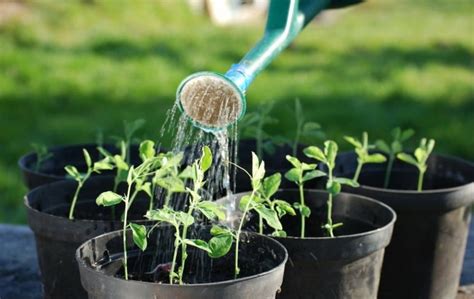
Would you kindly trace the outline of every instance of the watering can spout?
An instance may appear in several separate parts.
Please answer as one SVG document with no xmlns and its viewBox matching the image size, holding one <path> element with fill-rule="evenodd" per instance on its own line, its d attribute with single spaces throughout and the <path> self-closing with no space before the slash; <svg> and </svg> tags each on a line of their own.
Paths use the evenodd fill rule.
<svg viewBox="0 0 474 299">
<path fill-rule="evenodd" d="M 246 102 L 245 97 L 246 90 L 255 78 L 281 51 L 287 47 L 308 23 L 321 11 L 332 6 L 337 7 L 362 1 L 360 0 L 271 0 L 268 12 L 267 24 L 262 38 L 242 59 L 239 63 L 235 64 L 223 75 L 211 72 L 203 72 L 194 74 L 185 79 L 180 85 L 177 92 L 177 99 L 180 109 L 190 118 L 194 125 L 209 131 L 214 131 L 222 129 L 238 121 L 245 113 Z"/>
</svg>

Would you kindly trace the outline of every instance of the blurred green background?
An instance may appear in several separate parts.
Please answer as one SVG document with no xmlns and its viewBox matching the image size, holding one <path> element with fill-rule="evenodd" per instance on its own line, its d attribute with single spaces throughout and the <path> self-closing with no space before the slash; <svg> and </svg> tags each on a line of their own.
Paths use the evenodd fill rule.
<svg viewBox="0 0 474 299">
<path fill-rule="evenodd" d="M 0 0 L 0 222 L 26 222 L 21 200 L 25 192 L 16 163 L 20 156 L 31 149 L 30 143 L 37 142 L 49 145 L 94 141 L 99 129 L 106 135 L 121 134 L 122 120 L 147 119 L 144 135 L 156 139 L 167 110 L 174 101 L 176 87 L 184 77 L 195 71 L 208 70 L 223 72 L 234 63 L 257 41 L 263 30 L 263 24 L 222 28 L 213 26 L 206 17 L 193 14 L 183 0 L 70 0 L 66 1 L 48 0 Z M 280 119 L 280 124 L 266 129 L 271 132 L 291 136 L 294 129 L 294 120 L 289 112 L 296 97 L 301 98 L 307 118 L 319 122 L 328 136 L 339 141 L 344 134 L 358 134 L 367 129 L 372 139 L 387 136 L 391 128 L 397 126 L 415 128 L 418 137 L 428 136 L 437 139 L 437 151 L 474 160 L 474 2 L 470 0 L 375 0 L 338 13 L 329 21 L 311 24 L 297 39 L 250 87 L 247 97 L 250 111 L 261 102 L 275 101 L 274 116 Z"/>
</svg>

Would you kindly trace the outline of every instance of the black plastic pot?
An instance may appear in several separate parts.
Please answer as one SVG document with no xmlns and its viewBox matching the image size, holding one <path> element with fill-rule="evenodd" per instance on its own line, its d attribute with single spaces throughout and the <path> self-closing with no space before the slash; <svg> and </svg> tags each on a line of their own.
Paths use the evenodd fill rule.
<svg viewBox="0 0 474 299">
<path fill-rule="evenodd" d="M 66 173 L 64 169 L 65 165 L 73 165 L 77 167 L 79 171 L 84 172 L 87 168 L 83 153 L 83 149 L 87 150 L 91 156 L 92 160 L 96 161 L 100 159 L 100 154 L 97 149 L 98 145 L 96 144 L 80 144 L 76 145 L 70 145 L 54 147 L 47 150 L 53 155 L 50 158 L 44 161 L 38 171 L 35 170 L 37 156 L 34 152 L 26 154 L 19 159 L 18 164 L 22 173 L 24 181 L 29 190 L 42 185 L 66 179 Z M 130 149 L 130 157 L 133 164 L 139 163 L 140 159 L 137 145 L 132 145 Z M 120 150 L 115 145 L 107 144 L 102 146 L 113 154 L 118 154 Z M 99 175 L 110 175 L 111 171 L 104 171 Z"/>
<path fill-rule="evenodd" d="M 389 189 L 382 189 L 386 164 L 365 164 L 360 177 L 361 188 L 346 188 L 351 192 L 368 196 L 387 204 L 396 211 L 398 219 L 394 229 L 393 239 L 386 252 L 383 268 L 379 298 L 427 298 L 434 299 L 455 298 L 459 283 L 471 215 L 470 206 L 474 201 L 474 164 L 455 158 L 433 154 L 428 161 L 428 169 L 425 175 L 424 184 L 425 191 L 415 192 L 418 174 L 415 167 L 398 161 L 395 162 L 390 182 Z M 343 153 L 337 159 L 337 173 L 349 177 L 353 175 L 356 165 L 356 156 L 352 153 Z"/>
<path fill-rule="evenodd" d="M 366 299 L 377 298 L 377 294 L 382 263 L 385 247 L 389 244 L 396 216 L 393 210 L 385 205 L 367 197 L 345 193 L 339 194 L 333 201 L 333 221 L 345 223 L 342 227 L 335 229 L 336 238 L 326 237 L 322 227 L 327 217 L 327 192 L 312 190 L 305 190 L 305 200 L 312 212 L 310 217 L 306 221 L 306 238 L 292 237 L 300 235 L 300 216 L 284 216 L 282 220 L 283 226 L 289 237 L 283 238 L 275 238 L 287 248 L 289 256 L 281 292 L 277 298 L 305 299 L 316 298 L 349 298 Z M 275 196 L 290 202 L 299 201 L 299 194 L 297 189 L 280 190 Z M 233 198 L 220 199 L 225 203 L 231 200 L 239 201 L 242 196 L 249 193 L 236 194 Z M 257 230 L 254 219 L 248 222 L 246 229 L 253 231 Z"/>
<path fill-rule="evenodd" d="M 131 232 L 129 234 L 127 247 L 130 278 L 135 277 L 127 281 L 122 278 L 122 266 L 123 252 L 121 231 L 105 234 L 88 241 L 77 250 L 76 258 L 80 269 L 82 283 L 91 299 L 100 298 L 120 299 L 141 298 L 169 299 L 173 298 L 188 299 L 239 299 L 256 298 L 267 299 L 274 298 L 281 285 L 285 266 L 288 255 L 284 247 L 277 242 L 267 237 L 255 234 L 243 233 L 241 247 L 239 254 L 241 269 L 241 278 L 234 279 L 234 261 L 233 250 L 224 257 L 212 260 L 201 250 L 189 247 L 188 254 L 187 273 L 184 278 L 187 284 L 179 285 L 156 282 L 161 281 L 167 282 L 167 273 L 160 279 L 156 279 L 159 274 L 149 275 L 145 274 L 158 266 L 168 263 L 172 260 L 172 249 L 169 245 L 173 242 L 174 234 L 174 229 L 167 226 L 157 227 L 157 232 L 151 234 L 148 249 L 142 254 L 133 244 Z M 196 236 L 208 235 L 209 227 L 201 227 L 194 231 Z"/>
<path fill-rule="evenodd" d="M 78 183 L 68 180 L 41 186 L 28 193 L 25 199 L 29 226 L 33 230 L 35 237 L 38 257 L 45 298 L 58 298 L 63 299 L 86 298 L 87 294 L 81 287 L 78 268 L 74 258 L 76 249 L 85 241 L 98 235 L 121 228 L 122 224 L 120 221 L 112 221 L 111 208 L 98 207 L 95 202 L 96 197 L 102 192 L 113 188 L 113 179 L 108 177 L 96 177 L 88 180 L 84 186 L 79 196 L 75 212 L 75 220 L 69 220 L 67 217 L 73 194 Z M 148 206 L 148 201 L 138 199 L 131 209 L 131 218 L 142 219 Z M 121 215 L 124 207 L 116 208 L 116 215 Z"/>
</svg>

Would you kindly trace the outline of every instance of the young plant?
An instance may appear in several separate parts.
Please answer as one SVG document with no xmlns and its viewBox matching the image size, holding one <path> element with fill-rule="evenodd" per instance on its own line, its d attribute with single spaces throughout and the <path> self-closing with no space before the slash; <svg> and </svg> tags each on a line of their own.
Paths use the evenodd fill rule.
<svg viewBox="0 0 474 299">
<path fill-rule="evenodd" d="M 258 215 L 264 219 L 267 225 L 278 231 L 282 231 L 283 229 L 280 220 L 276 211 L 267 207 L 264 203 L 266 201 L 261 196 L 262 185 L 264 181 L 265 173 L 265 165 L 264 160 L 260 162 L 256 154 L 252 151 L 252 174 L 250 174 L 244 169 L 242 169 L 251 179 L 252 190 L 250 194 L 242 197 L 239 204 L 239 208 L 242 213 L 237 232 L 232 234 L 232 235 L 235 240 L 235 278 L 239 275 L 240 271 L 239 262 L 239 252 L 240 236 L 242 232 L 242 229 L 248 215 L 251 211 L 255 211 Z M 268 187 L 262 187 L 267 189 L 268 194 L 271 194 L 275 188 L 278 180 L 274 178 L 267 181 Z"/>
<path fill-rule="evenodd" d="M 86 173 L 80 173 L 76 167 L 71 165 L 68 165 L 64 168 L 68 175 L 75 180 L 78 184 L 73 197 L 69 212 L 69 219 L 74 219 L 74 212 L 77 200 L 80 192 L 84 184 L 90 177 L 93 172 L 100 173 L 100 171 L 113 169 L 113 166 L 108 158 L 106 158 L 100 161 L 93 163 L 89 153 L 86 149 L 83 149 L 83 153 L 86 163 L 87 168 Z"/>
<path fill-rule="evenodd" d="M 294 167 L 285 174 L 285 178 L 293 182 L 298 186 L 299 192 L 300 202 L 293 205 L 299 211 L 301 219 L 301 230 L 300 237 L 303 238 L 305 237 L 305 218 L 308 218 L 310 216 L 311 212 L 310 208 L 305 204 L 304 193 L 304 183 L 315 178 L 327 175 L 323 171 L 316 170 L 318 164 L 308 164 L 300 161 L 295 157 L 288 155 L 287 154 L 286 158 Z"/>
<path fill-rule="evenodd" d="M 388 143 L 382 140 L 377 140 L 375 144 L 377 149 L 381 151 L 388 156 L 388 161 L 384 179 L 384 188 L 388 188 L 390 180 L 391 173 L 393 166 L 394 161 L 398 153 L 401 153 L 403 150 L 403 143 L 409 139 L 414 135 L 414 130 L 411 129 L 403 130 L 398 127 L 392 130 L 391 134 L 393 138 L 389 147 Z"/>
<path fill-rule="evenodd" d="M 174 193 L 181 193 L 186 192 L 185 184 L 180 174 L 179 167 L 183 159 L 184 154 L 182 153 L 172 154 L 174 153 L 167 153 L 162 156 L 160 169 L 157 170 L 153 179 L 153 184 L 159 186 L 167 191 L 164 206 L 169 206 L 172 197 Z"/>
<path fill-rule="evenodd" d="M 418 168 L 419 174 L 417 187 L 417 191 L 422 191 L 423 185 L 423 181 L 424 175 L 427 169 L 427 161 L 434 148 L 435 144 L 435 140 L 431 139 L 427 140 L 426 138 L 422 138 L 419 146 L 415 151 L 413 156 L 409 154 L 403 153 L 398 153 L 397 158 L 401 160 Z"/>
<path fill-rule="evenodd" d="M 217 258 L 227 254 L 232 245 L 232 236 L 225 230 L 218 227 L 212 227 L 211 232 L 212 237 L 208 242 L 198 239 L 188 239 L 188 228 L 195 223 L 194 213 L 199 212 L 210 220 L 225 220 L 225 215 L 224 208 L 214 202 L 203 200 L 201 193 L 205 183 L 204 178 L 205 173 L 212 166 L 212 153 L 208 146 L 204 146 L 201 158 L 196 161 L 181 172 L 177 179 L 190 179 L 193 183 L 193 188 L 186 188 L 186 191 L 189 195 L 190 200 L 186 211 L 175 211 L 168 205 L 164 205 L 161 209 L 149 211 L 146 216 L 148 219 L 168 223 L 175 229 L 175 235 L 174 248 L 169 279 L 170 284 L 177 282 L 182 285 L 187 256 L 187 246 L 192 246 L 200 249 L 206 251 L 211 258 Z M 181 264 L 176 272 L 176 268 L 179 248 L 181 251 Z M 175 183 L 178 181 L 170 181 L 170 183 Z M 180 188 L 177 185 L 172 188 Z M 182 182 L 177 184 L 181 186 Z"/>
<path fill-rule="evenodd" d="M 295 156 L 297 155 L 297 147 L 302 137 L 320 138 L 324 138 L 324 134 L 321 130 L 321 126 L 315 122 L 306 122 L 305 119 L 301 103 L 299 99 L 295 99 L 295 110 L 296 130 L 294 139 L 291 146 L 292 148 L 292 155 Z"/>
<path fill-rule="evenodd" d="M 273 145 L 270 139 L 273 139 L 271 135 L 266 132 L 264 128 L 267 125 L 272 125 L 277 124 L 278 120 L 270 116 L 270 114 L 273 108 L 274 104 L 273 102 L 269 102 L 260 106 L 257 112 L 251 112 L 246 114 L 244 118 L 240 123 L 241 129 L 240 136 L 251 136 L 255 138 L 256 142 L 256 149 L 258 157 L 263 157 L 263 151 L 270 153 L 274 151 Z"/>
<path fill-rule="evenodd" d="M 53 154 L 49 152 L 48 153 L 48 148 L 44 145 L 36 143 L 34 143 L 30 146 L 32 146 L 36 154 L 36 160 L 34 168 L 34 171 L 37 172 L 40 170 L 41 166 L 44 162 L 45 161 L 53 156 Z"/>
<path fill-rule="evenodd" d="M 368 139 L 368 133 L 363 131 L 362 137 L 362 141 L 358 140 L 357 138 L 348 136 L 344 136 L 344 139 L 355 147 L 355 152 L 358 157 L 357 161 L 358 163 L 355 174 L 354 173 L 353 181 L 358 182 L 361 170 L 364 164 L 369 163 L 383 163 L 387 160 L 384 155 L 378 153 L 372 154 L 369 153 L 369 150 L 374 148 L 375 146 L 369 144 Z"/>
<path fill-rule="evenodd" d="M 335 162 L 338 150 L 337 143 L 331 140 L 329 140 L 324 143 L 324 151 L 316 146 L 311 146 L 304 149 L 305 155 L 318 161 L 324 163 L 327 169 L 327 175 L 328 179 L 326 185 L 326 189 L 328 193 L 327 208 L 327 223 L 323 227 L 327 232 L 330 237 L 334 237 L 334 229 L 343 225 L 342 223 L 333 223 L 332 215 L 333 197 L 340 193 L 341 189 L 341 185 L 348 185 L 354 187 L 358 187 L 358 183 L 353 180 L 345 178 L 339 178 L 334 176 L 333 171 L 335 167 Z"/>
<path fill-rule="evenodd" d="M 132 166 L 129 168 L 126 181 L 127 185 L 127 190 L 125 195 L 120 195 L 113 191 L 107 191 L 100 194 L 96 200 L 96 204 L 100 206 L 111 206 L 113 207 L 123 202 L 125 206 L 124 208 L 123 221 L 123 243 L 124 257 L 123 262 L 125 279 L 128 280 L 128 273 L 127 238 L 126 232 L 129 227 L 132 230 L 133 242 L 143 251 L 146 249 L 147 245 L 146 234 L 147 234 L 145 226 L 128 222 L 128 213 L 135 199 L 140 192 L 144 192 L 151 197 L 151 184 L 148 180 L 150 175 L 159 167 L 160 160 L 160 156 L 155 156 L 155 152 L 149 150 L 150 146 L 153 147 L 154 143 L 148 140 L 141 143 L 147 146 L 140 146 L 140 155 L 142 156 L 143 162 L 137 167 Z"/>
</svg>

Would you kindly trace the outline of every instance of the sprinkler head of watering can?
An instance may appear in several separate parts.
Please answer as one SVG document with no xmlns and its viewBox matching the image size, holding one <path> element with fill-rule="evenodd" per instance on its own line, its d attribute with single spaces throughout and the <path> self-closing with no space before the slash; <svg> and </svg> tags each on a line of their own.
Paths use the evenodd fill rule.
<svg viewBox="0 0 474 299">
<path fill-rule="evenodd" d="M 189 118 L 193 125 L 207 131 L 218 131 L 224 129 L 238 121 L 245 114 L 246 104 L 244 92 L 232 79 L 227 76 L 212 72 L 199 72 L 191 75 L 182 81 L 177 91 L 178 108 Z"/>
</svg>

